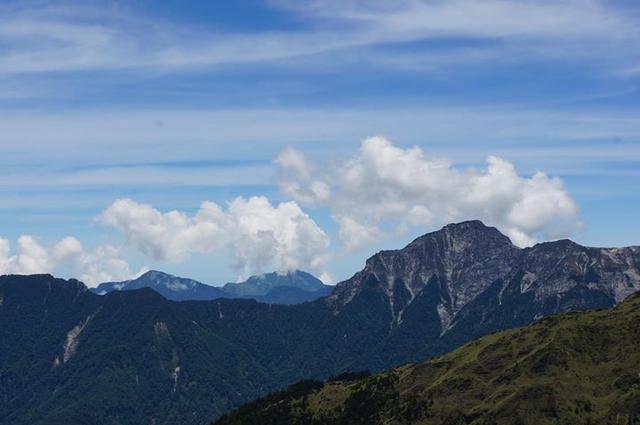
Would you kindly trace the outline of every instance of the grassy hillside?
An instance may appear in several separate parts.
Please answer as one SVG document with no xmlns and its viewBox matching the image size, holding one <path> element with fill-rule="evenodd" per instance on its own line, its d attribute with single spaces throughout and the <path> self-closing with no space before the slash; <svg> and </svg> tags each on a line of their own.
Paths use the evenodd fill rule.
<svg viewBox="0 0 640 425">
<path fill-rule="evenodd" d="M 470 343 L 451 353 L 423 363 L 401 367 L 379 375 L 347 377 L 328 382 L 304 381 L 280 392 L 249 404 L 215 422 L 216 425 L 285 424 L 350 424 L 536 424 L 640 424 L 640 295 L 634 295 L 614 309 L 563 314 L 544 319 L 528 327 L 493 334 Z"/>
</svg>

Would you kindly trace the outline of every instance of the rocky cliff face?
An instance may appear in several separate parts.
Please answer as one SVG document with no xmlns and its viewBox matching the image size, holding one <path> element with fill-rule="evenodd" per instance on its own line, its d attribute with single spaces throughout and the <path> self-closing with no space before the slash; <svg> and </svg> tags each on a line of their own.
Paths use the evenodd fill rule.
<svg viewBox="0 0 640 425">
<path fill-rule="evenodd" d="M 640 289 L 640 247 L 616 248 L 587 248 L 568 240 L 543 243 L 521 250 L 495 228 L 486 226 L 478 220 L 449 225 L 440 230 L 420 237 L 401 250 L 383 251 L 367 260 L 365 268 L 350 279 L 339 284 L 327 301 L 338 315 L 365 290 L 375 290 L 382 294 L 387 302 L 390 334 L 410 324 L 405 323 L 408 315 L 431 313 L 438 318 L 439 335 L 443 336 L 454 329 L 492 331 L 525 324 L 544 316 L 571 310 L 610 307 Z"/>
</svg>

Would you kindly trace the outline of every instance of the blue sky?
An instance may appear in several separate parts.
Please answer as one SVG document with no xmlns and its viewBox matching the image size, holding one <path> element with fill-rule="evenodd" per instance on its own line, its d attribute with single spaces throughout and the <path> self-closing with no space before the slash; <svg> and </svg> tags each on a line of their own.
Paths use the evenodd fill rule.
<svg viewBox="0 0 640 425">
<path fill-rule="evenodd" d="M 218 284 L 251 273 L 298 265 L 340 281 L 360 269 L 365 259 L 377 250 L 397 247 L 453 219 L 480 218 L 525 241 L 570 237 L 587 245 L 610 246 L 640 244 L 636 219 L 640 214 L 640 48 L 640 8 L 631 1 L 562 0 L 558 1 L 461 0 L 441 1 L 141 1 L 124 2 L 2 1 L 0 7 L 0 236 L 8 248 L 0 252 L 0 272 L 47 271 L 94 280 L 128 275 L 148 266 Z M 492 175 L 486 160 L 493 155 L 515 166 L 515 176 L 488 182 L 469 194 L 469 175 Z M 247 200 L 254 196 L 266 197 L 270 205 L 247 203 L 248 208 L 267 208 L 268 223 L 244 209 L 228 209 L 238 197 Z M 195 219 L 203 201 L 215 202 L 223 211 L 218 219 Z M 348 170 L 364 173 L 381 196 L 349 178 Z M 435 159 L 450 161 L 448 172 L 430 175 Z M 461 183 L 449 187 L 450 199 L 436 190 L 453 179 Z M 177 209 L 188 221 L 184 223 L 162 214 Z M 549 179 L 531 189 L 538 170 Z M 117 199 L 131 199 L 134 203 L 117 205 L 128 210 L 112 208 Z M 293 203 L 300 210 L 277 208 L 281 202 Z M 414 220 L 408 214 L 425 209 L 429 211 Z M 293 148 L 289 163 L 277 159 Z M 21 240 L 20 235 L 32 235 L 37 245 Z M 388 142 L 362 142 L 378 135 Z M 320 186 L 330 191 L 326 196 L 311 189 Z M 68 235 L 76 242 L 58 245 Z M 145 220 L 159 220 L 150 229 Z M 301 246 L 315 248 L 301 254 Z"/>
</svg>

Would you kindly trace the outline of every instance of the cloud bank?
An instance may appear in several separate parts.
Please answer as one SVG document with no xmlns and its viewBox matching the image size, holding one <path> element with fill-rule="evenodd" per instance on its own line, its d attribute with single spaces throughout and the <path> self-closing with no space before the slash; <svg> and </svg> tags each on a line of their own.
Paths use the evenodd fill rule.
<svg viewBox="0 0 640 425">
<path fill-rule="evenodd" d="M 325 269 L 332 255 L 329 235 L 300 207 L 328 209 L 338 226 L 337 236 L 345 250 L 356 250 L 391 236 L 425 233 L 447 223 L 477 218 L 500 229 L 518 245 L 527 246 L 541 240 L 568 236 L 581 226 L 578 207 L 559 179 L 538 171 L 530 176 L 519 175 L 512 162 L 490 155 L 483 167 L 457 167 L 447 159 L 427 157 L 419 147 L 399 148 L 383 137 L 372 137 L 363 141 L 357 154 L 343 161 L 318 164 L 300 151 L 292 148 L 285 149 L 276 157 L 281 191 L 292 200 L 273 205 L 265 196 L 237 197 L 224 206 L 205 200 L 194 214 L 176 210 L 163 212 L 148 204 L 129 199 L 116 199 L 97 218 L 123 235 L 126 245 L 155 260 L 179 263 L 196 254 L 230 253 L 239 279 L 270 270 L 283 271 L 302 269 L 313 272 L 326 282 L 333 281 Z M 0 239 L 0 274 L 15 273 L 22 274 L 43 273 L 65 268 L 90 285 L 106 281 L 125 280 L 135 276 L 121 249 L 106 244 L 89 251 L 76 238 L 67 237 L 49 246 L 43 246 L 35 237 L 24 235 L 17 240 L 16 252 L 12 254 L 8 240 Z"/>
<path fill-rule="evenodd" d="M 285 149 L 276 160 L 281 172 L 281 190 L 302 205 L 329 207 L 339 227 L 339 238 L 348 249 L 357 249 L 390 233 L 405 233 L 410 229 L 430 229 L 449 222 L 471 219 L 479 219 L 502 230 L 519 246 L 529 246 L 541 238 L 555 238 L 569 235 L 580 226 L 578 206 L 564 188 L 562 181 L 539 172 L 530 177 L 520 176 L 511 162 L 494 156 L 487 157 L 486 168 L 457 169 L 448 159 L 428 159 L 419 147 L 400 149 L 383 137 L 373 137 L 363 141 L 358 154 L 347 161 L 320 167 L 302 153 L 292 148 Z"/>
<path fill-rule="evenodd" d="M 184 261 L 192 253 L 211 253 L 217 250 L 230 250 L 235 260 L 235 266 L 241 278 L 270 269 L 281 271 L 303 269 L 311 271 L 328 280 L 324 267 L 328 259 L 329 237 L 309 216 L 302 211 L 296 202 L 284 202 L 274 206 L 265 197 L 258 196 L 247 199 L 239 197 L 230 202 L 226 210 L 213 202 L 203 202 L 194 216 L 177 210 L 162 213 L 150 205 L 136 202 L 130 199 L 118 199 L 101 214 L 100 219 L 120 231 L 128 243 L 151 258 L 176 262 Z"/>
</svg>

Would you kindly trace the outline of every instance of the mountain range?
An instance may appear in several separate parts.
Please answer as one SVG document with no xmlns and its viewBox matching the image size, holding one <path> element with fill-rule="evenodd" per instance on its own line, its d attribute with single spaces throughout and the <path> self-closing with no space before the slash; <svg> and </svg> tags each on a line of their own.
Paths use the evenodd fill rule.
<svg viewBox="0 0 640 425">
<path fill-rule="evenodd" d="M 612 307 L 640 288 L 640 248 L 588 248 L 567 240 L 543 243 L 521 250 L 497 230 L 474 220 L 448 226 L 420 237 L 401 250 L 383 251 L 368 259 L 363 270 L 337 285 L 332 294 L 311 302 L 288 306 L 238 299 L 173 302 L 146 288 L 97 296 L 76 280 L 65 281 L 46 275 L 0 277 L 0 418 L 0 422 L 20 424 L 114 423 L 141 424 L 205 423 L 237 406 L 302 379 L 323 379 L 345 372 L 363 370 L 377 371 L 449 352 L 474 339 L 506 329 L 528 325 L 552 314 L 571 311 Z"/>
<path fill-rule="evenodd" d="M 451 353 L 423 362 L 407 365 L 373 376 L 366 373 L 345 374 L 324 383 L 310 380 L 300 382 L 283 391 L 248 404 L 217 421 L 214 425 L 383 425 L 427 424 L 432 425 L 460 424 L 533 425 L 556 424 L 615 424 L 632 425 L 640 420 L 640 375 L 637 368 L 640 363 L 640 294 L 634 294 L 616 308 L 564 314 L 542 319 L 527 327 L 493 334 L 471 342 Z"/>
<path fill-rule="evenodd" d="M 153 270 L 145 273 L 135 279 L 121 282 L 105 282 L 90 290 L 99 295 L 104 295 L 114 291 L 124 291 L 150 288 L 157 292 L 167 299 L 175 301 L 198 300 L 213 300 L 219 298 L 239 298 L 254 299 L 259 302 L 279 304 L 296 304 L 314 300 L 330 294 L 333 290 L 333 286 L 325 285 L 318 279 L 308 273 L 298 270 L 281 273 L 269 273 L 253 276 L 243 282 L 235 283 L 228 283 L 221 287 L 212 286 L 191 279 L 178 277 L 162 272 Z"/>
</svg>

